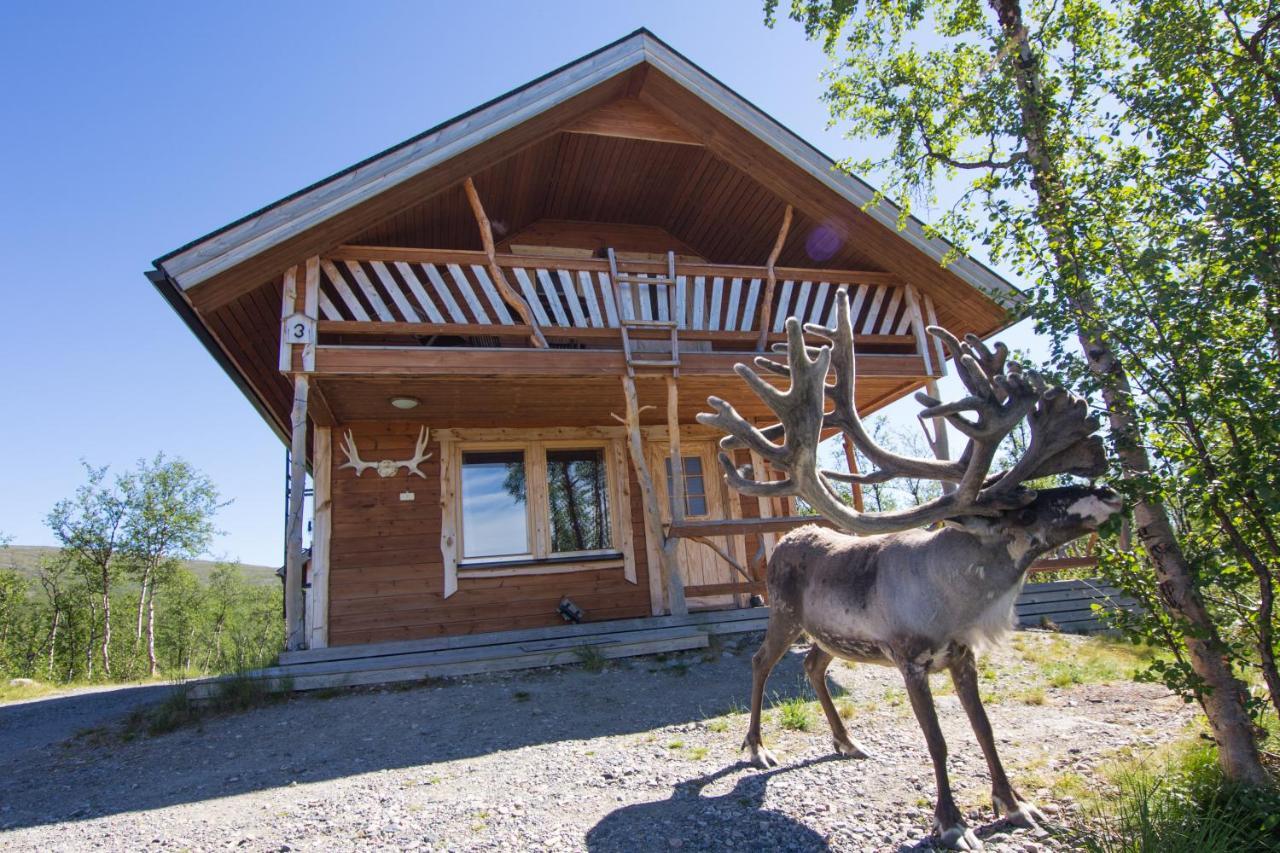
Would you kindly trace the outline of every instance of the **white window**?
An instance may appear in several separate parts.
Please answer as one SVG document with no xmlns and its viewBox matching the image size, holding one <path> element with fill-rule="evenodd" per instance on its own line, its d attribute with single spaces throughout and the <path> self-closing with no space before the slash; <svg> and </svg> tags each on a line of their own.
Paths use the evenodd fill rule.
<svg viewBox="0 0 1280 853">
<path fill-rule="evenodd" d="M 456 430 L 457 440 L 442 440 L 442 549 L 446 570 L 446 595 L 453 593 L 458 578 L 624 568 L 626 579 L 634 583 L 634 556 L 626 552 L 630 540 L 625 511 L 629 511 L 624 450 L 620 440 L 597 438 L 491 442 L 466 440 L 467 430 Z"/>
</svg>

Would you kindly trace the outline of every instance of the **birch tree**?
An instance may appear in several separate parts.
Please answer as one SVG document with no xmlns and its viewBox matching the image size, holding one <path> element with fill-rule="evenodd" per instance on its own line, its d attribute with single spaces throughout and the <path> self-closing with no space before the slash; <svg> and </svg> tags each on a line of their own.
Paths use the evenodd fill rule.
<svg viewBox="0 0 1280 853">
<path fill-rule="evenodd" d="M 878 170 L 887 177 L 884 193 L 909 213 L 916 204 L 937 205 L 941 187 L 950 205 L 934 222 L 933 232 L 955 240 L 958 252 L 976 237 L 996 260 L 1010 263 L 1034 285 L 1025 308 L 1052 337 L 1061 367 L 1077 365 L 1084 390 L 1095 392 L 1105 408 L 1119 475 L 1130 496 L 1136 534 L 1156 578 L 1160 598 L 1183 645 L 1192 687 L 1206 714 L 1228 779 L 1255 785 L 1265 780 L 1250 719 L 1248 695 L 1232 666 L 1231 655 L 1165 504 L 1159 468 L 1166 460 L 1153 449 L 1148 361 L 1155 352 L 1177 356 L 1156 334 L 1169 312 L 1146 323 L 1143 336 L 1134 336 L 1109 295 L 1119 280 L 1135 280 L 1134 294 L 1148 292 L 1147 274 L 1177 275 L 1167 262 L 1139 267 L 1123 254 L 1143 243 L 1143 229 L 1126 228 L 1128 239 L 1116 245 L 1102 223 L 1135 222 L 1128 214 L 1154 193 L 1135 179 L 1159 152 L 1176 148 L 1183 118 L 1198 105 L 1175 97 L 1162 105 L 1165 137 L 1138 110 L 1142 71 L 1164 82 L 1197 65 L 1192 38 L 1175 39 L 1167 26 L 1186 14 L 1235 42 L 1237 54 L 1253 51 L 1251 72 L 1268 80 L 1275 25 L 1269 7 L 1251 6 L 1228 21 L 1222 10 L 1189 0 L 1114 5 L 1088 0 L 831 0 L 793 0 L 788 13 L 822 44 L 830 59 L 826 97 L 832 117 L 855 138 L 877 137 L 889 148 L 886 156 L 842 164 L 861 171 Z M 1195 217 L 1146 219 L 1152 244 L 1178 244 L 1169 228 Z M 1259 135 L 1276 139 L 1276 109 L 1260 119 Z M 1241 76 L 1243 64 L 1218 63 L 1227 83 Z M 1209 153 L 1223 146 L 1208 135 L 1203 140 Z M 1143 29 L 1157 12 L 1166 26 Z M 766 14 L 771 21 L 778 0 L 766 0 Z M 1075 339 L 1078 357 L 1066 348 Z"/>
</svg>

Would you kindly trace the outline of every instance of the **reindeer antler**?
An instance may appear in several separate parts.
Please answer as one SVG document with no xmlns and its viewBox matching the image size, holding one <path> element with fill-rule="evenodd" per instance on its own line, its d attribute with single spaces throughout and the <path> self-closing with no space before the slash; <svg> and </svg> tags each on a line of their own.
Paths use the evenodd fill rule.
<svg viewBox="0 0 1280 853">
<path fill-rule="evenodd" d="M 349 461 L 338 467 L 355 469 L 357 477 L 362 475 L 365 470 L 377 468 L 377 463 L 364 462 L 359 456 L 352 432 L 348 429 L 344 432 L 343 443 L 343 449 Z"/>
<path fill-rule="evenodd" d="M 963 515 L 991 515 L 1029 502 L 1036 493 L 1020 485 L 1027 479 L 1065 471 L 1095 476 L 1103 466 L 1097 419 L 1089 416 L 1084 401 L 1056 387 L 1047 389 L 1039 375 L 1007 361 L 1008 351 L 1001 343 L 990 349 L 972 334 L 963 343 L 938 326 L 927 330 L 949 346 L 969 396 L 948 404 L 922 393 L 915 395 L 922 405 L 921 419 L 943 417 L 970 440 L 962 455 L 955 461 L 901 456 L 878 445 L 863 426 L 855 404 L 855 351 L 847 291 L 837 292 L 835 328 L 801 323 L 794 317 L 787 320 L 788 343 L 774 347 L 788 356 L 786 365 L 761 356 L 754 360 L 759 368 L 790 379 L 790 389 L 781 392 L 743 363 L 734 368 L 779 418 L 779 423 L 761 430 L 748 423 L 725 401 L 714 396 L 707 401 L 717 411 L 698 415 L 698 421 L 729 433 L 720 443 L 725 451 L 747 446 L 788 476 L 776 481 L 753 481 L 735 469 L 727 452 L 719 454 L 729 486 L 742 493 L 759 496 L 798 496 L 840 528 L 863 534 L 897 531 Z M 876 483 L 899 477 L 923 478 L 957 483 L 956 490 L 912 509 L 860 514 L 844 503 L 831 482 Z M 867 474 L 848 474 L 819 468 L 816 451 L 824 429 L 839 428 L 876 468 Z M 1029 415 L 1033 438 L 1023 457 L 1008 471 L 988 477 L 1000 441 Z M 806 346 L 804 331 L 828 341 L 819 347 Z M 833 401 L 833 411 L 824 414 L 826 399 Z"/>
</svg>

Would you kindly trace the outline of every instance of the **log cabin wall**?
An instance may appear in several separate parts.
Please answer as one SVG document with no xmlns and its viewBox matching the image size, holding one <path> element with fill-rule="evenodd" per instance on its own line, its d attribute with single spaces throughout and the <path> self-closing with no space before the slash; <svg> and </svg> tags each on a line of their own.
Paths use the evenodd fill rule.
<svg viewBox="0 0 1280 853">
<path fill-rule="evenodd" d="M 460 579 L 456 593 L 444 598 L 444 565 L 441 550 L 440 445 L 433 434 L 429 447 L 432 457 L 420 466 L 426 479 L 400 471 L 388 479 L 368 470 L 359 478 L 353 469 L 340 467 L 347 460 L 340 447 L 344 430 L 351 429 L 363 460 L 410 458 L 421 424 L 396 422 L 360 422 L 335 427 L 332 467 L 332 523 L 329 592 L 329 645 L 347 645 L 555 625 L 564 622 L 555 610 L 565 594 L 584 610 L 589 621 L 650 615 L 649 585 L 640 491 L 629 465 L 630 516 L 638 583 L 629 583 L 618 568 L 567 573 Z M 414 494 L 413 501 L 401 500 L 402 491 Z"/>
</svg>

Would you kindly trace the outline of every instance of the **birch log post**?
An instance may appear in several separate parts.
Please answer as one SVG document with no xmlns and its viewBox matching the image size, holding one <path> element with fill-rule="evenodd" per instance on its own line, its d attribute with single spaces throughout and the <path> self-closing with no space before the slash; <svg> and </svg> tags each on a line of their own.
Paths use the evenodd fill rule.
<svg viewBox="0 0 1280 853">
<path fill-rule="evenodd" d="M 660 567 L 650 567 L 650 571 L 657 570 L 663 574 L 668 595 L 668 611 L 673 615 L 686 615 L 688 611 L 684 593 L 684 587 L 674 555 L 674 548 L 668 549 L 668 539 L 662 525 L 660 507 L 653 479 L 646 461 L 640 424 L 640 408 L 633 376 L 622 375 L 622 380 L 626 405 L 626 417 L 612 416 L 626 427 L 628 448 L 642 496 L 643 513 L 647 538 L 655 544 L 654 551 L 659 555 Z M 673 542 L 679 541 L 672 537 Z"/>
<path fill-rule="evenodd" d="M 286 651 L 299 650 L 305 646 L 304 622 L 303 617 L 304 606 L 302 580 L 302 552 L 307 440 L 307 411 L 309 380 L 305 373 L 294 376 L 294 398 L 291 416 L 290 489 L 286 535 L 285 589 Z"/>
<path fill-rule="evenodd" d="M 772 318 L 772 304 L 776 286 L 776 278 L 775 265 L 788 235 L 793 216 L 793 208 L 789 203 L 785 209 L 782 222 L 775 243 L 767 260 L 767 279 L 761 311 L 760 330 L 756 348 L 761 351 L 765 351 Z"/>
<path fill-rule="evenodd" d="M 531 338 L 535 346 L 545 349 L 549 346 L 536 318 L 524 298 L 511 287 L 503 271 L 496 261 L 496 252 L 491 223 L 485 211 L 471 177 L 467 177 L 464 182 L 464 189 L 478 226 L 484 251 L 487 257 L 489 273 L 505 302 L 511 306 L 521 318 L 524 324 L 530 326 L 532 331 Z"/>
</svg>

